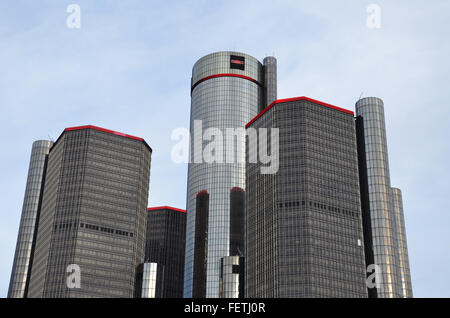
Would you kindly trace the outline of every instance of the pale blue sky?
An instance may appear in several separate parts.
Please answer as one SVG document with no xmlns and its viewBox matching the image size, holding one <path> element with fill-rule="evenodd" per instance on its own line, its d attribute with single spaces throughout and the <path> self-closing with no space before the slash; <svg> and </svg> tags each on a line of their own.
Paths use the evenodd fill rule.
<svg viewBox="0 0 450 318">
<path fill-rule="evenodd" d="M 20 218 L 32 141 L 39 139 L 57 138 L 65 127 L 91 124 L 143 137 L 153 149 L 149 206 L 168 205 L 185 208 L 187 165 L 171 163 L 170 151 L 175 142 L 170 141 L 171 130 L 180 127 L 188 128 L 190 101 L 190 78 L 192 66 L 199 57 L 215 51 L 232 50 L 245 52 L 261 60 L 269 54 L 278 58 L 278 97 L 283 98 L 303 95 L 353 110 L 358 96 L 376 96 L 384 99 L 392 186 L 402 188 L 414 293 L 418 297 L 450 297 L 450 208 L 449 173 L 450 99 L 450 2 L 446 0 L 423 1 L 244 1 L 202 1 L 46 0 L 2 0 L 0 4 L 0 116 L 1 120 L 0 159 L 0 297 L 6 297 Z M 68 29 L 66 7 L 72 3 L 80 4 L 82 12 L 81 29 Z M 381 6 L 381 29 L 368 29 L 366 8 L 372 2 Z"/>
</svg>

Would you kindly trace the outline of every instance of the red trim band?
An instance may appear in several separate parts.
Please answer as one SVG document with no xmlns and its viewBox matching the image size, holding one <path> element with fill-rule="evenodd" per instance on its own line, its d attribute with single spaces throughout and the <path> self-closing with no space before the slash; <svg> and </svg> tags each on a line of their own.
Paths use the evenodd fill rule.
<svg viewBox="0 0 450 318">
<path fill-rule="evenodd" d="M 354 116 L 354 112 L 346 109 L 342 108 L 326 103 L 304 96 L 300 96 L 302 97 L 298 97 L 283 99 L 276 100 L 264 109 L 255 117 L 249 122 L 245 125 L 245 128 L 247 128 L 260 117 L 267 111 L 271 108 L 276 104 L 289 102 L 298 101 L 303 101 L 301 100 L 309 101 L 313 103 L 317 104 L 343 112 L 351 115 Z"/>
<path fill-rule="evenodd" d="M 138 137 L 134 136 L 119 132 L 110 130 L 103 128 L 91 125 L 86 125 L 82 126 L 79 126 L 66 128 L 65 131 L 70 131 L 86 129 L 92 129 L 116 135 L 122 136 L 127 138 L 134 139 L 139 141 L 143 141 L 145 139 Z"/>
<path fill-rule="evenodd" d="M 63 132 L 70 131 L 80 130 L 87 129 L 91 129 L 116 135 L 125 137 L 131 139 L 142 141 L 147 148 L 152 152 L 152 148 L 148 145 L 144 139 L 139 137 L 134 136 L 119 132 L 103 128 L 97 126 L 89 125 L 85 125 L 83 126 L 79 126 L 66 128 Z"/>
<path fill-rule="evenodd" d="M 205 77 L 199 80 L 194 84 L 192 85 L 191 92 L 192 94 L 192 92 L 197 85 L 209 79 L 221 77 L 236 77 L 248 80 L 262 87 L 263 85 L 256 80 L 250 77 L 244 75 L 232 73 L 224 73 L 220 74 L 216 74 Z"/>
<path fill-rule="evenodd" d="M 151 207 L 146 210 L 151 211 L 162 210 L 166 209 L 180 212 L 186 213 L 186 210 L 176 208 L 168 206 L 161 206 L 159 207 Z"/>
</svg>

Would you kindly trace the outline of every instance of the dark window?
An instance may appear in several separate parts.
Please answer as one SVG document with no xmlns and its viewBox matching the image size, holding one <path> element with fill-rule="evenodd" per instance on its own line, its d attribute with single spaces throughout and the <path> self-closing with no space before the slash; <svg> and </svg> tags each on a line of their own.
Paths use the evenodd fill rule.
<svg viewBox="0 0 450 318">
<path fill-rule="evenodd" d="M 206 298 L 206 275 L 208 243 L 208 229 L 209 207 L 209 195 L 207 191 L 202 191 L 197 194 L 196 201 L 195 229 L 194 246 L 194 257 L 193 280 L 193 298 Z"/>
<path fill-rule="evenodd" d="M 245 207 L 245 193 L 243 189 L 239 188 L 233 188 L 230 192 L 230 252 L 230 256 L 243 256 L 244 252 L 244 237 L 245 227 L 244 223 Z"/>
</svg>

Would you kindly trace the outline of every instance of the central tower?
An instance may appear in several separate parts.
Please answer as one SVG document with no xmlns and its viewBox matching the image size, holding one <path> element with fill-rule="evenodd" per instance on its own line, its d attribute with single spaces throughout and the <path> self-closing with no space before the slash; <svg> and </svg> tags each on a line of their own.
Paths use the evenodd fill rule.
<svg viewBox="0 0 450 318">
<path fill-rule="evenodd" d="M 245 193 L 245 134 L 238 133 L 255 115 L 276 97 L 276 59 L 268 56 L 263 64 L 253 57 L 246 54 L 235 52 L 217 52 L 205 56 L 198 60 L 193 67 L 191 83 L 191 105 L 190 130 L 192 139 L 190 161 L 188 171 L 186 253 L 185 266 L 184 297 L 203 297 L 214 298 L 219 297 L 221 259 L 228 256 L 243 256 L 243 252 L 231 245 L 241 246 L 240 242 L 230 239 L 230 215 L 237 215 L 236 220 L 240 220 L 239 211 L 230 212 L 233 207 L 241 207 L 240 202 L 231 202 L 241 197 L 233 192 Z M 209 160 L 203 156 L 203 149 L 207 150 L 211 143 L 215 143 L 214 160 Z M 232 139 L 226 137 L 231 130 L 237 132 Z"/>
</svg>

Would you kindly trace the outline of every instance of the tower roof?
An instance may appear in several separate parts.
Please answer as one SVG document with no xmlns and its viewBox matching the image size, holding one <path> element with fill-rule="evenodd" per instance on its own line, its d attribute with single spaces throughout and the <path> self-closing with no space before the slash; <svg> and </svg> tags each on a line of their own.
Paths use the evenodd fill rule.
<svg viewBox="0 0 450 318">
<path fill-rule="evenodd" d="M 275 105 L 281 103 L 291 102 L 296 101 L 309 101 L 316 104 L 322 105 L 322 106 L 337 110 L 348 114 L 354 115 L 354 112 L 343 108 L 339 107 L 323 102 L 304 96 L 300 96 L 300 97 L 289 98 L 285 99 L 280 99 L 276 100 L 270 104 L 270 105 L 265 108 L 256 116 L 249 122 L 245 125 L 245 128 L 247 128 L 260 117 L 271 108 Z"/>
<path fill-rule="evenodd" d="M 186 213 L 186 210 L 181 209 L 168 206 L 160 206 L 158 207 L 150 207 L 146 210 L 151 211 L 164 210 L 164 209 L 176 211 Z"/>
<path fill-rule="evenodd" d="M 63 132 L 58 138 L 56 141 L 53 146 L 54 146 L 63 135 L 65 132 L 70 131 L 82 130 L 87 129 L 91 129 L 115 135 L 124 137 L 126 138 L 135 140 L 143 142 L 146 147 L 152 152 L 152 149 L 143 138 L 134 136 L 119 132 L 92 125 L 85 125 L 81 126 L 78 126 L 65 128 Z"/>
</svg>

